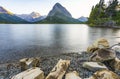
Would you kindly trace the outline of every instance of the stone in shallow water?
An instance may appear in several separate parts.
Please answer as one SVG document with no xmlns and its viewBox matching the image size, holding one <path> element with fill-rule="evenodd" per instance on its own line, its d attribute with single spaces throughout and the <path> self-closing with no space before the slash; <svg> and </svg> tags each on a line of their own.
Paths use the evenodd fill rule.
<svg viewBox="0 0 120 79">
<path fill-rule="evenodd" d="M 90 53 L 92 53 L 97 50 L 103 48 L 109 48 L 109 43 L 107 39 L 103 38 L 100 38 L 98 39 L 91 45 L 87 48 L 87 52 Z"/>
<path fill-rule="evenodd" d="M 111 71 L 107 70 L 101 70 L 96 72 L 93 74 L 94 75 L 89 78 L 90 79 L 120 79 L 120 76 L 119 76 L 115 73 Z"/>
<path fill-rule="evenodd" d="M 90 57 L 90 60 L 98 62 L 102 62 L 107 61 L 113 59 L 115 59 L 116 55 L 115 51 L 114 51 L 110 49 L 101 48 L 103 49 L 99 49 L 93 53 Z"/>
<path fill-rule="evenodd" d="M 40 68 L 35 67 L 30 69 L 29 69 L 16 75 L 11 78 L 12 79 L 44 79 L 44 72 L 40 70 Z"/>
<path fill-rule="evenodd" d="M 107 68 L 104 64 L 96 62 L 84 62 L 83 65 L 83 67 L 89 69 L 87 70 L 95 71 L 103 69 L 107 69 Z"/>
<path fill-rule="evenodd" d="M 66 74 L 65 79 L 83 79 L 81 78 L 80 78 L 77 72 L 75 71 L 71 72 L 70 72 Z"/>
<path fill-rule="evenodd" d="M 60 59 L 57 64 L 48 75 L 46 78 L 47 79 L 62 79 L 62 78 L 64 75 L 67 69 L 70 64 L 70 60 L 64 60 Z"/>
</svg>

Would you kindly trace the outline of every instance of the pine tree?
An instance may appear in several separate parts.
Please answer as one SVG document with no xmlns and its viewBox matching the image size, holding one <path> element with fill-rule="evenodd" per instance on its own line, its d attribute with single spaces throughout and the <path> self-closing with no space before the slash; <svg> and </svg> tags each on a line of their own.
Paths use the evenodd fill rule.
<svg viewBox="0 0 120 79">
<path fill-rule="evenodd" d="M 117 12 L 116 10 L 116 6 L 118 6 L 118 0 L 110 0 L 107 8 L 105 12 L 106 13 L 106 17 L 107 16 L 110 18 L 115 17 Z"/>
</svg>

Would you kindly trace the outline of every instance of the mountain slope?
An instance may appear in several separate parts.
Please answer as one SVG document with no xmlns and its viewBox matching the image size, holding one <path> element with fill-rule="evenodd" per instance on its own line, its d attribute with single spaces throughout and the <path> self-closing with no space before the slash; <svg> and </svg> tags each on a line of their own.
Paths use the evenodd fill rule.
<svg viewBox="0 0 120 79">
<path fill-rule="evenodd" d="M 15 15 L 29 22 L 34 22 L 42 20 L 47 17 L 43 16 L 42 16 L 37 12 L 33 12 L 29 14 L 23 14 L 17 15 L 17 14 Z"/>
<path fill-rule="evenodd" d="M 2 7 L 0 7 L 0 23 L 28 23 L 28 22 L 16 16 L 11 12 L 10 12 L 4 8 Z"/>
<path fill-rule="evenodd" d="M 81 17 L 77 19 L 82 22 L 87 22 L 88 20 L 88 18 L 83 16 L 81 16 Z"/>
<path fill-rule="evenodd" d="M 67 9 L 60 4 L 58 3 L 56 3 L 53 7 L 53 9 L 49 12 L 48 16 L 54 16 L 58 13 L 63 14 L 68 17 L 72 17 L 72 16 L 67 10 Z"/>
<path fill-rule="evenodd" d="M 14 14 L 13 13 L 5 9 L 4 7 L 0 6 L 0 13 L 10 14 Z"/>
<path fill-rule="evenodd" d="M 67 10 L 67 9 L 60 4 L 58 3 L 56 3 L 53 7 L 53 9 L 51 10 L 46 18 L 46 19 L 43 20 L 38 23 L 78 23 L 80 22 L 76 19 L 72 18 L 72 16 Z"/>
<path fill-rule="evenodd" d="M 28 22 L 14 15 L 6 14 L 0 13 L 0 23 L 28 23 Z"/>
</svg>

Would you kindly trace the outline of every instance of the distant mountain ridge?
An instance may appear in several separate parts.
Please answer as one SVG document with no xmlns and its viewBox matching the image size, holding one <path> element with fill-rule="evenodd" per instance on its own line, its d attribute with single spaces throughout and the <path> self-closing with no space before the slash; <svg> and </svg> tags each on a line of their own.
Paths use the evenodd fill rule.
<svg viewBox="0 0 120 79">
<path fill-rule="evenodd" d="M 36 12 L 33 12 L 29 14 L 14 14 L 11 12 L 10 12 L 4 8 L 2 7 L 0 7 L 0 23 L 59 23 L 61 24 L 64 23 L 62 24 L 67 23 L 72 23 L 70 24 L 75 23 L 80 23 L 82 22 L 78 20 L 80 19 L 77 19 L 73 18 L 69 11 L 59 3 L 56 3 L 48 14 L 47 16 L 41 16 L 40 13 Z"/>
<path fill-rule="evenodd" d="M 29 22 L 34 22 L 42 20 L 47 17 L 45 16 L 41 16 L 40 13 L 36 12 L 33 12 L 29 14 L 22 14 L 18 15 L 18 14 L 15 15 Z"/>
</svg>

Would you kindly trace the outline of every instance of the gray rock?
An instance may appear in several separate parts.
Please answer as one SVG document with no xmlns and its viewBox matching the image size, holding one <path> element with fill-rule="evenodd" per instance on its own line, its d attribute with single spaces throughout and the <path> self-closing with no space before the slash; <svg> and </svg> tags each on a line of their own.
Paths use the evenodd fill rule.
<svg viewBox="0 0 120 79">
<path fill-rule="evenodd" d="M 83 67 L 89 69 L 87 70 L 95 71 L 103 69 L 107 69 L 107 68 L 104 64 L 96 62 L 84 62 L 83 65 Z"/>
</svg>

